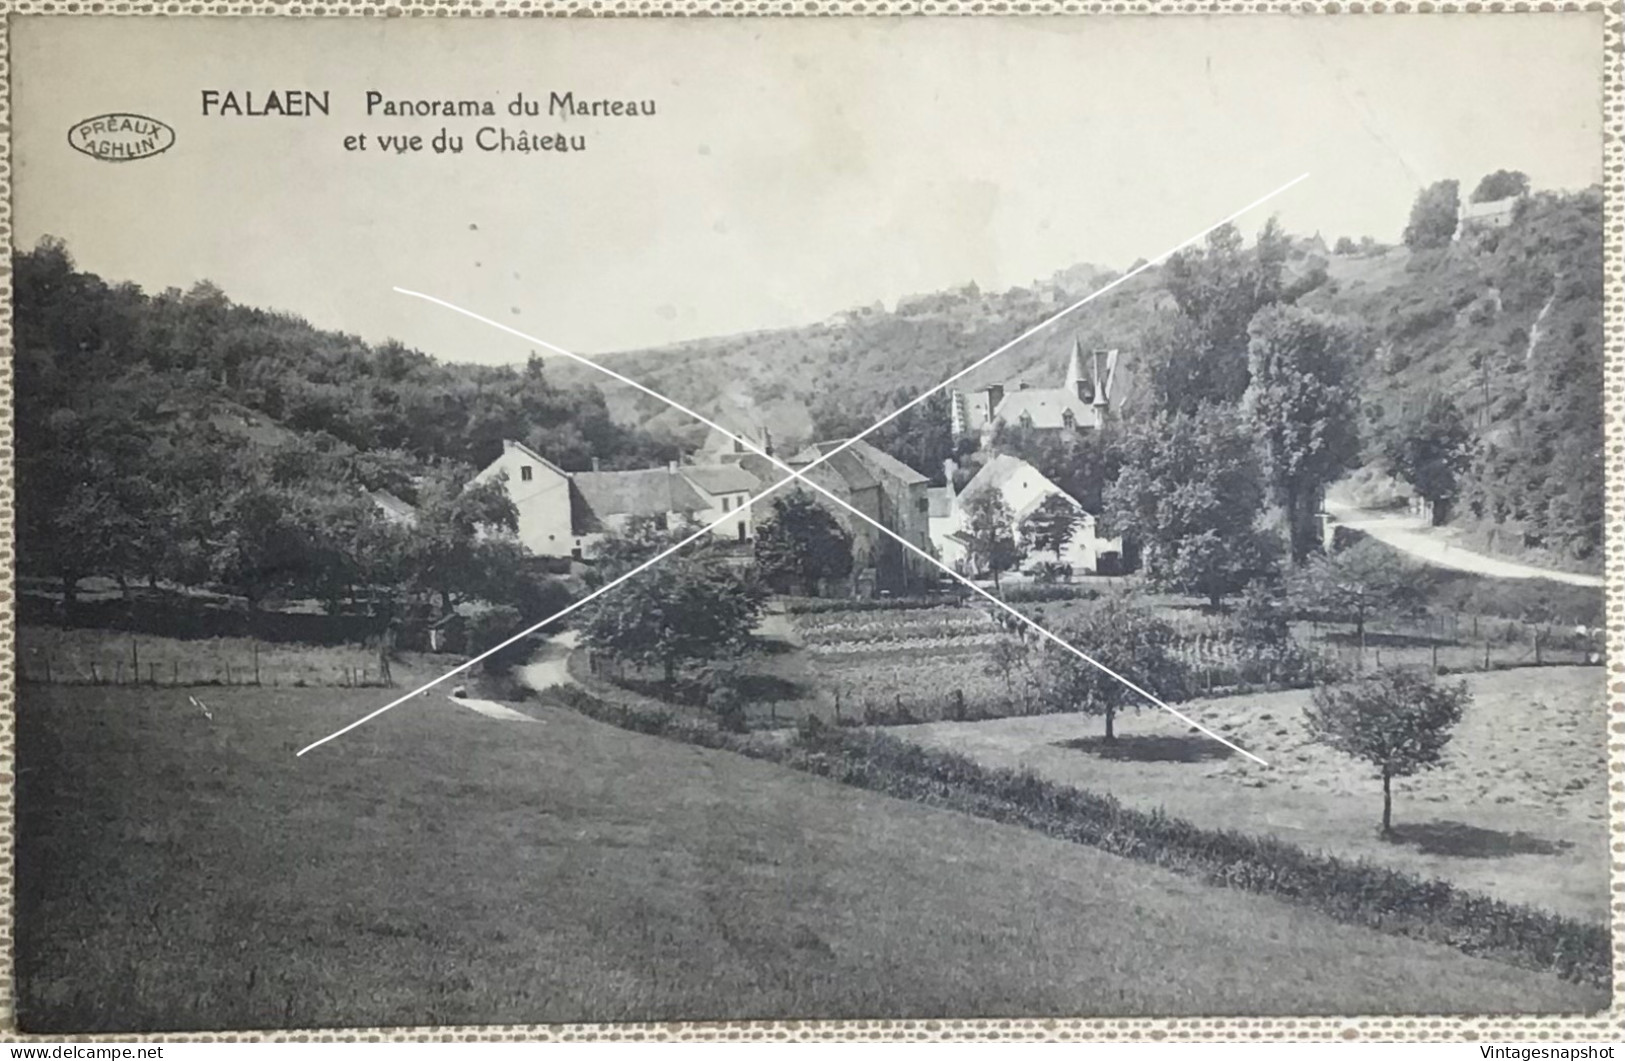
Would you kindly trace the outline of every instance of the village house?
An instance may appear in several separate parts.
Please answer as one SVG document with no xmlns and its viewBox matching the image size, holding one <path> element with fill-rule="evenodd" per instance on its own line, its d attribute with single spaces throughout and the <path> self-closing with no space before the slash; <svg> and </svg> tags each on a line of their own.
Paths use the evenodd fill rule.
<svg viewBox="0 0 1625 1061">
<path fill-rule="evenodd" d="M 1487 202 L 1462 202 L 1459 207 L 1458 220 L 1455 236 L 1457 240 L 1467 239 L 1507 226 L 1514 220 L 1517 206 L 1524 196 L 1515 195 Z"/>
<path fill-rule="evenodd" d="M 1069 565 L 1076 574 L 1114 574 L 1121 570 L 1122 548 L 1121 538 L 1101 538 L 1097 533 L 1095 516 L 1031 464 L 1009 454 L 996 455 L 956 494 L 953 485 L 954 468 L 951 460 L 945 469 L 946 487 L 932 488 L 929 496 L 930 536 L 941 560 L 963 574 L 969 574 L 969 542 L 964 532 L 967 504 L 988 491 L 998 491 L 1013 514 L 1010 529 L 1015 540 L 1029 551 L 1029 561 L 1054 558 L 1053 552 L 1040 554 L 1023 536 L 1021 522 L 1050 497 L 1060 497 L 1075 508 L 1080 517 L 1071 539 L 1062 550 L 1058 561 Z"/>
<path fill-rule="evenodd" d="M 754 452 L 774 455 L 772 433 L 751 409 L 734 408 L 717 414 L 714 421 L 726 429 L 710 428 L 694 457 L 696 464 L 733 463 Z"/>
<path fill-rule="evenodd" d="M 678 465 L 674 462 L 662 468 L 574 473 L 572 477 L 577 501 L 576 523 L 583 529 L 581 557 L 591 558 L 605 535 L 624 532 L 634 519 L 652 519 L 661 527 L 674 528 L 699 519 L 710 505 L 679 472 Z"/>
<path fill-rule="evenodd" d="M 505 473 L 505 487 L 518 513 L 518 540 L 531 554 L 543 557 L 581 557 L 589 528 L 584 521 L 585 512 L 578 503 L 571 475 L 520 442 L 504 439 L 502 454 L 473 478 L 475 484 L 487 482 Z"/>
<path fill-rule="evenodd" d="M 1075 342 L 1068 361 L 1062 386 L 1042 389 L 1024 383 L 991 385 L 968 394 L 956 391 L 950 394 L 951 427 L 955 436 L 978 435 L 987 447 L 1000 424 L 1043 432 L 1079 432 L 1099 429 L 1113 409 L 1118 361 L 1118 350 L 1097 350 L 1087 360 L 1080 344 Z"/>
<path fill-rule="evenodd" d="M 843 448 L 841 439 L 814 443 L 784 462 L 792 469 L 805 472 L 808 480 L 926 553 L 930 554 L 928 478 L 863 440 Z M 918 586 L 932 565 L 865 520 L 816 491 L 809 491 L 852 537 L 854 565 L 851 591 L 862 597 L 877 591 L 904 592 Z M 789 474 L 769 460 L 747 454 L 739 463 L 766 484 Z"/>
<path fill-rule="evenodd" d="M 595 470 L 571 474 L 521 443 L 507 439 L 502 455 L 472 480 L 484 483 L 506 472 L 505 487 L 519 514 L 518 540 L 529 552 L 537 557 L 591 559 L 606 534 L 624 531 L 635 518 L 651 518 L 664 527 L 717 524 L 712 531 L 717 537 L 738 542 L 750 541 L 755 531 L 751 510 L 744 505 L 760 485 L 756 477 L 737 464 L 682 465 L 675 462 L 659 468 L 610 471 Z M 736 511 L 738 518 L 723 519 Z"/>
<path fill-rule="evenodd" d="M 762 485 L 755 475 L 736 462 L 713 465 L 679 465 L 677 471 L 706 505 L 695 516 L 704 525 L 720 524 L 713 527 L 713 533 L 720 537 L 742 543 L 754 539 L 755 508 L 745 507 L 747 501 Z M 724 519 L 733 513 L 733 519 Z"/>
</svg>

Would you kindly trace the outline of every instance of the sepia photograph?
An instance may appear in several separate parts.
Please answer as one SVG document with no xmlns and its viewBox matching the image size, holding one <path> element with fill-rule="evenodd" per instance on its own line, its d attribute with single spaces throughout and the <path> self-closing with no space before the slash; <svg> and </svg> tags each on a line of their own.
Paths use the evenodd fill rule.
<svg viewBox="0 0 1625 1061">
<path fill-rule="evenodd" d="M 1614 996 L 1605 628 L 1604 15 L 1599 11 L 1485 15 L 490 20 L 10 17 L 15 651 L 14 1005 L 27 1035 L 699 1021 L 1603 1015 Z"/>
</svg>

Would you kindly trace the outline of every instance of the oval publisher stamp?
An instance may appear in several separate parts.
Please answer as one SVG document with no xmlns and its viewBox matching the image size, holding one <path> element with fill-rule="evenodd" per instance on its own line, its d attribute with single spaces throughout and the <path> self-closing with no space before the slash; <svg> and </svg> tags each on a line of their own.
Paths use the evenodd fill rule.
<svg viewBox="0 0 1625 1061">
<path fill-rule="evenodd" d="M 72 126 L 68 133 L 68 141 L 73 148 L 96 159 L 111 162 L 132 161 L 156 156 L 172 147 L 176 139 L 174 129 L 162 121 L 142 115 L 127 113 L 110 113 L 86 119 Z"/>
</svg>

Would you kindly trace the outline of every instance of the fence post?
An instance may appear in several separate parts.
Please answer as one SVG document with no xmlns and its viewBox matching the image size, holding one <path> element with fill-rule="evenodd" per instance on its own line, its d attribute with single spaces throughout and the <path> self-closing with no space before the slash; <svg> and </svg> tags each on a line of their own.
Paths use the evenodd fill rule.
<svg viewBox="0 0 1625 1061">
<path fill-rule="evenodd" d="M 1436 673 L 1438 669 L 1438 649 L 1439 643 L 1437 639 L 1432 640 L 1432 664 Z"/>
<path fill-rule="evenodd" d="M 117 685 L 122 684 L 122 677 L 123 665 L 122 661 L 116 661 L 115 666 L 115 674 L 113 684 Z"/>
<path fill-rule="evenodd" d="M 172 685 L 177 686 L 179 685 L 178 676 L 178 660 L 172 661 Z"/>
<path fill-rule="evenodd" d="M 1484 670 L 1489 671 L 1491 666 L 1490 651 L 1490 643 L 1487 637 L 1484 640 Z"/>
<path fill-rule="evenodd" d="M 253 656 L 254 678 L 254 684 L 257 686 L 261 685 L 260 667 L 259 662 L 258 647 L 257 640 L 251 642 Z"/>
<path fill-rule="evenodd" d="M 51 658 L 48 652 L 44 658 L 45 676 L 45 682 L 48 684 L 52 682 L 52 677 Z"/>
<path fill-rule="evenodd" d="M 232 683 L 231 667 L 228 659 L 225 664 L 225 673 L 226 685 L 230 686 Z"/>
<path fill-rule="evenodd" d="M 101 681 L 97 665 L 93 660 L 90 665 L 92 674 L 93 684 L 101 685 Z"/>
<path fill-rule="evenodd" d="M 132 684 L 139 684 L 139 666 L 138 641 L 136 637 L 132 636 L 131 643 L 131 656 Z"/>
</svg>

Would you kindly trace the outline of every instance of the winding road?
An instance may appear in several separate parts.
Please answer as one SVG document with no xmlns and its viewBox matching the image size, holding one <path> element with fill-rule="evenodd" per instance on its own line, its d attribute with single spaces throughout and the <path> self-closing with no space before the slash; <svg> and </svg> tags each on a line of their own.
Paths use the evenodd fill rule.
<svg viewBox="0 0 1625 1061">
<path fill-rule="evenodd" d="M 1601 588 L 1604 584 L 1603 577 L 1536 567 L 1483 554 L 1452 543 L 1447 532 L 1431 526 L 1418 517 L 1366 510 L 1328 499 L 1325 508 L 1340 525 L 1361 531 L 1382 542 L 1423 562 L 1437 566 L 1494 577 L 1513 579 L 1542 579 L 1572 585 Z"/>
</svg>

